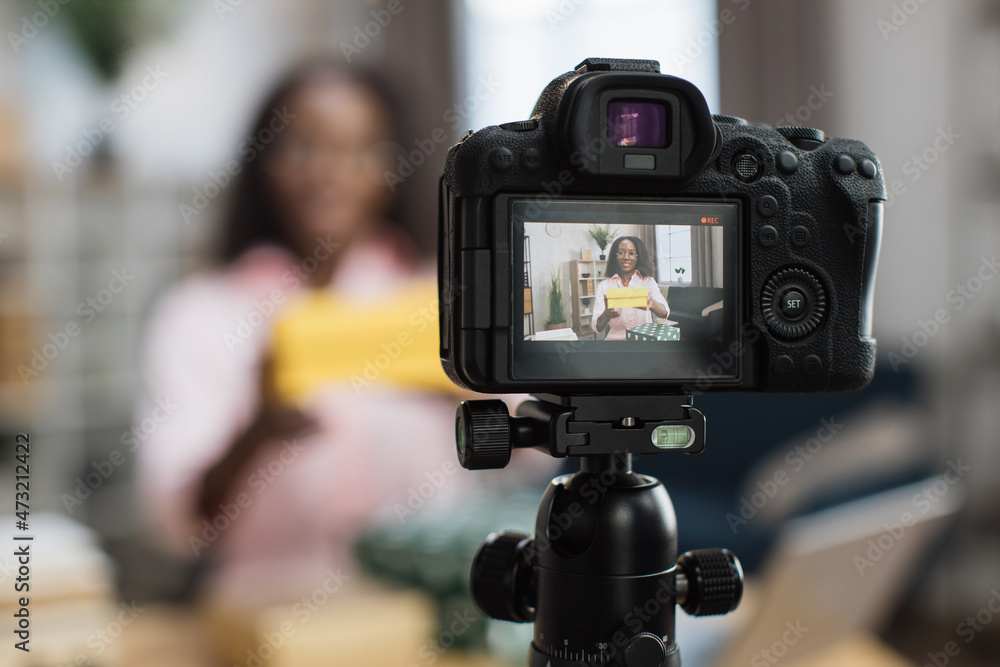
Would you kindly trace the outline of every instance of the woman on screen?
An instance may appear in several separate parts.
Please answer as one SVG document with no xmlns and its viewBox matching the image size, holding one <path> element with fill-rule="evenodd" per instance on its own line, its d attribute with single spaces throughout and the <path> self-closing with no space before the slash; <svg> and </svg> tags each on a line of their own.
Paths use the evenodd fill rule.
<svg viewBox="0 0 1000 667">
<path fill-rule="evenodd" d="M 669 313 L 669 307 L 654 278 L 651 254 L 643 241 L 636 236 L 624 236 L 616 239 L 611 246 L 607 262 L 606 278 L 598 285 L 592 322 L 593 329 L 606 340 L 625 340 L 627 329 L 652 322 L 652 314 L 665 319 Z M 627 307 L 615 308 L 609 307 L 607 289 L 624 287 L 646 288 L 646 305 L 642 307 Z"/>
</svg>

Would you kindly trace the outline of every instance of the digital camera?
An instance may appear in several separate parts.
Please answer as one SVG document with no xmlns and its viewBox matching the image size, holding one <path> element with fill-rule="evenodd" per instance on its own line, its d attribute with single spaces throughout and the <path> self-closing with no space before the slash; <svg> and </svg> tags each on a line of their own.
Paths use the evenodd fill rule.
<svg viewBox="0 0 1000 667">
<path fill-rule="evenodd" d="M 662 74 L 656 61 L 591 58 L 554 80 L 544 89 L 529 119 L 468 132 L 448 153 L 440 191 L 440 234 L 441 356 L 446 371 L 457 384 L 481 392 L 542 392 L 567 395 L 670 394 L 726 390 L 801 392 L 853 390 L 865 386 L 874 372 L 875 350 L 872 328 L 873 293 L 885 195 L 883 175 L 876 155 L 861 141 L 827 137 L 819 130 L 801 127 L 771 127 L 711 113 L 701 92 L 688 81 Z"/>
</svg>

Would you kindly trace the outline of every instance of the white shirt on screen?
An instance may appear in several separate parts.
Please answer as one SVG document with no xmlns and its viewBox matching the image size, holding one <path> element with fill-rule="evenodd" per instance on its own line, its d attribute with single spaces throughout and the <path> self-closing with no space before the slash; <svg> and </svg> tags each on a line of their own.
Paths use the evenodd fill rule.
<svg viewBox="0 0 1000 667">
<path fill-rule="evenodd" d="M 663 305 L 669 316 L 669 307 L 653 277 L 643 277 L 637 269 L 626 286 L 618 273 L 600 282 L 597 287 L 596 292 L 595 305 L 592 320 L 592 328 L 599 334 L 606 332 L 605 340 L 625 340 L 627 329 L 644 324 L 653 323 L 652 313 L 649 309 L 627 307 L 619 309 L 621 313 L 619 317 L 611 319 L 605 329 L 599 329 L 598 324 L 599 319 L 606 309 L 605 302 L 608 288 L 635 287 L 646 287 L 652 300 Z"/>
</svg>

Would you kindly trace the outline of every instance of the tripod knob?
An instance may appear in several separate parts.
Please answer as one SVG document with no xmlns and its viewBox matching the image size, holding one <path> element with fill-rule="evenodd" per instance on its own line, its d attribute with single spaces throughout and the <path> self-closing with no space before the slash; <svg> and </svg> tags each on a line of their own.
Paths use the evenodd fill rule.
<svg viewBox="0 0 1000 667">
<path fill-rule="evenodd" d="M 456 415 L 456 442 L 460 463 L 466 469 L 471 470 L 503 468 L 509 462 L 512 450 L 510 417 L 506 404 L 500 400 L 463 401 L 459 406 Z"/>
<path fill-rule="evenodd" d="M 727 549 L 703 549 L 683 553 L 679 558 L 677 564 L 687 583 L 687 593 L 679 603 L 688 614 L 694 616 L 703 616 L 725 614 L 736 609 L 741 599 L 743 590 L 743 576 L 741 564 L 734 554 Z"/>
<path fill-rule="evenodd" d="M 650 633 L 641 633 L 631 639 L 624 652 L 623 667 L 662 667 L 666 658 L 667 652 L 663 643 L 659 637 Z"/>
<path fill-rule="evenodd" d="M 516 531 L 505 531 L 491 534 L 480 548 L 473 562 L 470 585 L 473 597 L 480 609 L 490 617 L 499 620 L 525 623 L 534 621 L 532 581 L 534 564 L 529 549 L 533 542 L 532 536 Z"/>
</svg>

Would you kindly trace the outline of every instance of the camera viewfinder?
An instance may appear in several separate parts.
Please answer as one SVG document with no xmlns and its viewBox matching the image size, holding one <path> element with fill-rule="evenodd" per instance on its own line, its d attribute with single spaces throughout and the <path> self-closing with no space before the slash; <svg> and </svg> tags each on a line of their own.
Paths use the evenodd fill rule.
<svg viewBox="0 0 1000 667">
<path fill-rule="evenodd" d="M 623 147 L 660 148 L 668 146 L 672 134 L 670 126 L 670 115 L 664 103 L 634 100 L 612 100 L 608 105 L 607 138 L 613 146 Z"/>
</svg>

